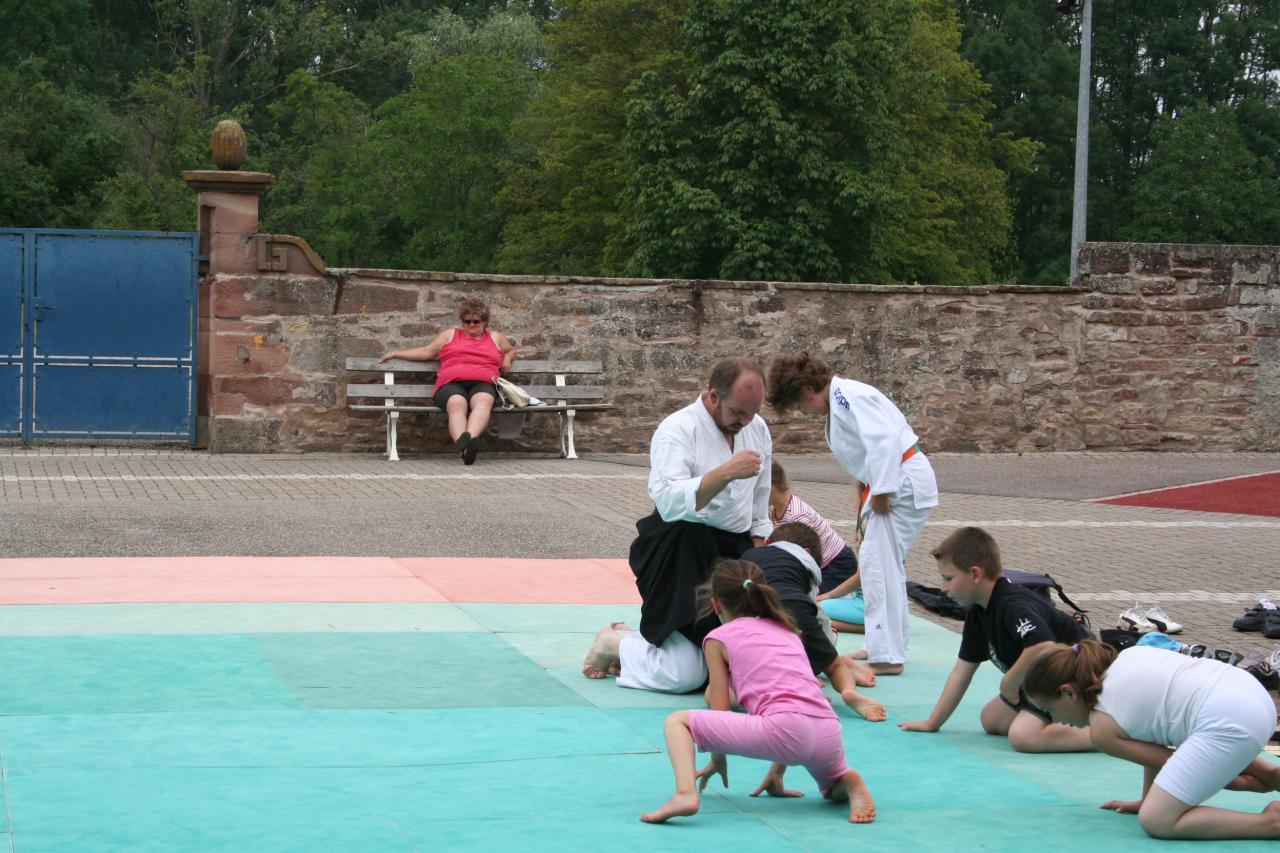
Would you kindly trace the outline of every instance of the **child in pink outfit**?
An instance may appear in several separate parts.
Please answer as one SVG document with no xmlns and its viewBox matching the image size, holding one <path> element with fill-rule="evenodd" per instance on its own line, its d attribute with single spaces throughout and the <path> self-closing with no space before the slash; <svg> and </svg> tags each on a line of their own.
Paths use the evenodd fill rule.
<svg viewBox="0 0 1280 853">
<path fill-rule="evenodd" d="M 640 817 L 648 823 L 662 823 L 672 817 L 696 814 L 700 804 L 700 792 L 717 772 L 727 786 L 727 752 L 774 762 L 760 785 L 750 796 L 803 797 L 801 792 L 784 788 L 783 779 L 787 765 L 800 764 L 814 777 L 824 798 L 834 802 L 850 801 L 850 822 L 866 823 L 875 819 L 875 804 L 861 776 L 845 764 L 841 724 L 813 676 L 804 647 L 776 592 L 766 584 L 762 570 L 751 562 L 726 560 L 719 563 L 709 582 L 711 605 L 723 624 L 708 635 L 703 646 L 710 678 L 706 699 L 711 710 L 680 710 L 670 715 L 663 726 L 676 783 L 676 793 L 661 807 Z M 707 766 L 695 773 L 695 747 L 713 754 Z M 748 714 L 730 711 L 730 689 Z"/>
</svg>

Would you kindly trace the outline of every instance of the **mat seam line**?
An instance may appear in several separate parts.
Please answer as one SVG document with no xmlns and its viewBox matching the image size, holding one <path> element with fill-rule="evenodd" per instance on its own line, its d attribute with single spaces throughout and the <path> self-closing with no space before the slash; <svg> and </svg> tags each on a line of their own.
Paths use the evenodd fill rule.
<svg viewBox="0 0 1280 853">
<path fill-rule="evenodd" d="M 0 753 L 0 799 L 3 799 L 6 824 L 9 843 L 10 853 L 16 853 L 16 834 L 7 793 L 7 770 L 2 753 Z"/>
</svg>

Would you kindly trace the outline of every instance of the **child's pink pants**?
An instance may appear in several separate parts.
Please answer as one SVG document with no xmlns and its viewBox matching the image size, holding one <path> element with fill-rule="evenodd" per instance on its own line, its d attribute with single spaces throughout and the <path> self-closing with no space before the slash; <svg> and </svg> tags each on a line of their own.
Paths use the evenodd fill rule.
<svg viewBox="0 0 1280 853">
<path fill-rule="evenodd" d="M 824 798 L 830 796 L 831 790 L 849 769 L 845 761 L 841 724 L 837 718 L 818 718 L 796 713 L 778 713 L 760 716 L 728 711 L 692 710 L 689 714 L 689 726 L 695 742 L 701 751 L 731 754 L 804 767 L 816 781 Z"/>
</svg>

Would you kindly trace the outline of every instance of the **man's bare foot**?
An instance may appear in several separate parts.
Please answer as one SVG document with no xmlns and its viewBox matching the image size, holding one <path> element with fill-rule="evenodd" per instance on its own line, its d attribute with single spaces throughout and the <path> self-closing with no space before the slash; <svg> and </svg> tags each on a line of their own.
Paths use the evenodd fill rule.
<svg viewBox="0 0 1280 853">
<path fill-rule="evenodd" d="M 588 679 L 602 679 L 611 674 L 616 675 L 620 670 L 618 651 L 621 635 L 613 626 L 600 629 L 584 661 L 582 672 Z"/>
<path fill-rule="evenodd" d="M 850 769 L 834 786 L 829 796 L 831 802 L 843 802 L 847 800 L 850 804 L 850 823 L 868 823 L 874 821 L 876 814 L 876 808 L 869 790 L 859 773 Z"/>
<path fill-rule="evenodd" d="M 881 663 L 870 663 L 869 666 L 877 675 L 896 675 L 900 674 L 904 671 L 905 665 L 900 663 L 899 664 Z"/>
<path fill-rule="evenodd" d="M 849 655 L 844 657 L 846 657 L 853 675 L 855 684 L 860 687 L 874 687 L 876 683 L 876 675 L 871 666 Z"/>
<path fill-rule="evenodd" d="M 697 793 L 682 794 L 677 793 L 658 809 L 640 816 L 641 820 L 648 823 L 662 823 L 675 816 L 690 816 L 696 814 L 699 808 L 699 797 Z"/>
<path fill-rule="evenodd" d="M 876 722 L 884 721 L 887 716 L 885 707 L 880 703 L 853 690 L 846 690 L 841 695 L 846 704 L 855 712 L 869 721 Z"/>
<path fill-rule="evenodd" d="M 869 655 L 865 649 L 857 649 L 850 653 L 850 658 L 856 660 L 864 661 L 868 659 Z"/>
</svg>

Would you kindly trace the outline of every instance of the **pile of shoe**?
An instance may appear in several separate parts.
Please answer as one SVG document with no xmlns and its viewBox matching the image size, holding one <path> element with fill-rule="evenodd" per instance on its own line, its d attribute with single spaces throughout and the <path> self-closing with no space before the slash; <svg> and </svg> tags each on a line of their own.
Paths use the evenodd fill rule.
<svg viewBox="0 0 1280 853">
<path fill-rule="evenodd" d="M 1239 653 L 1230 649 L 1221 649 L 1209 650 L 1205 644 L 1197 643 L 1185 648 L 1181 651 L 1189 656 L 1212 659 L 1231 666 L 1239 666 L 1251 674 L 1269 691 L 1280 691 L 1280 647 L 1268 653 L 1264 650 L 1255 649 L 1243 656 Z"/>
<path fill-rule="evenodd" d="M 1267 598 L 1261 598 L 1257 605 L 1246 609 L 1245 614 L 1233 622 L 1233 627 L 1236 631 L 1247 632 L 1261 632 L 1263 636 L 1269 639 L 1280 639 L 1280 607 Z"/>
<path fill-rule="evenodd" d="M 1141 603 L 1135 603 L 1134 607 L 1127 609 L 1120 614 L 1118 628 L 1142 634 L 1156 631 L 1166 634 L 1174 634 L 1179 633 L 1183 630 L 1183 626 L 1170 618 L 1159 605 L 1148 606 Z"/>
<path fill-rule="evenodd" d="M 1274 691 L 1280 690 L 1280 647 L 1269 653 L 1258 650 L 1251 651 L 1239 665 L 1255 677 L 1267 690 Z"/>
</svg>

